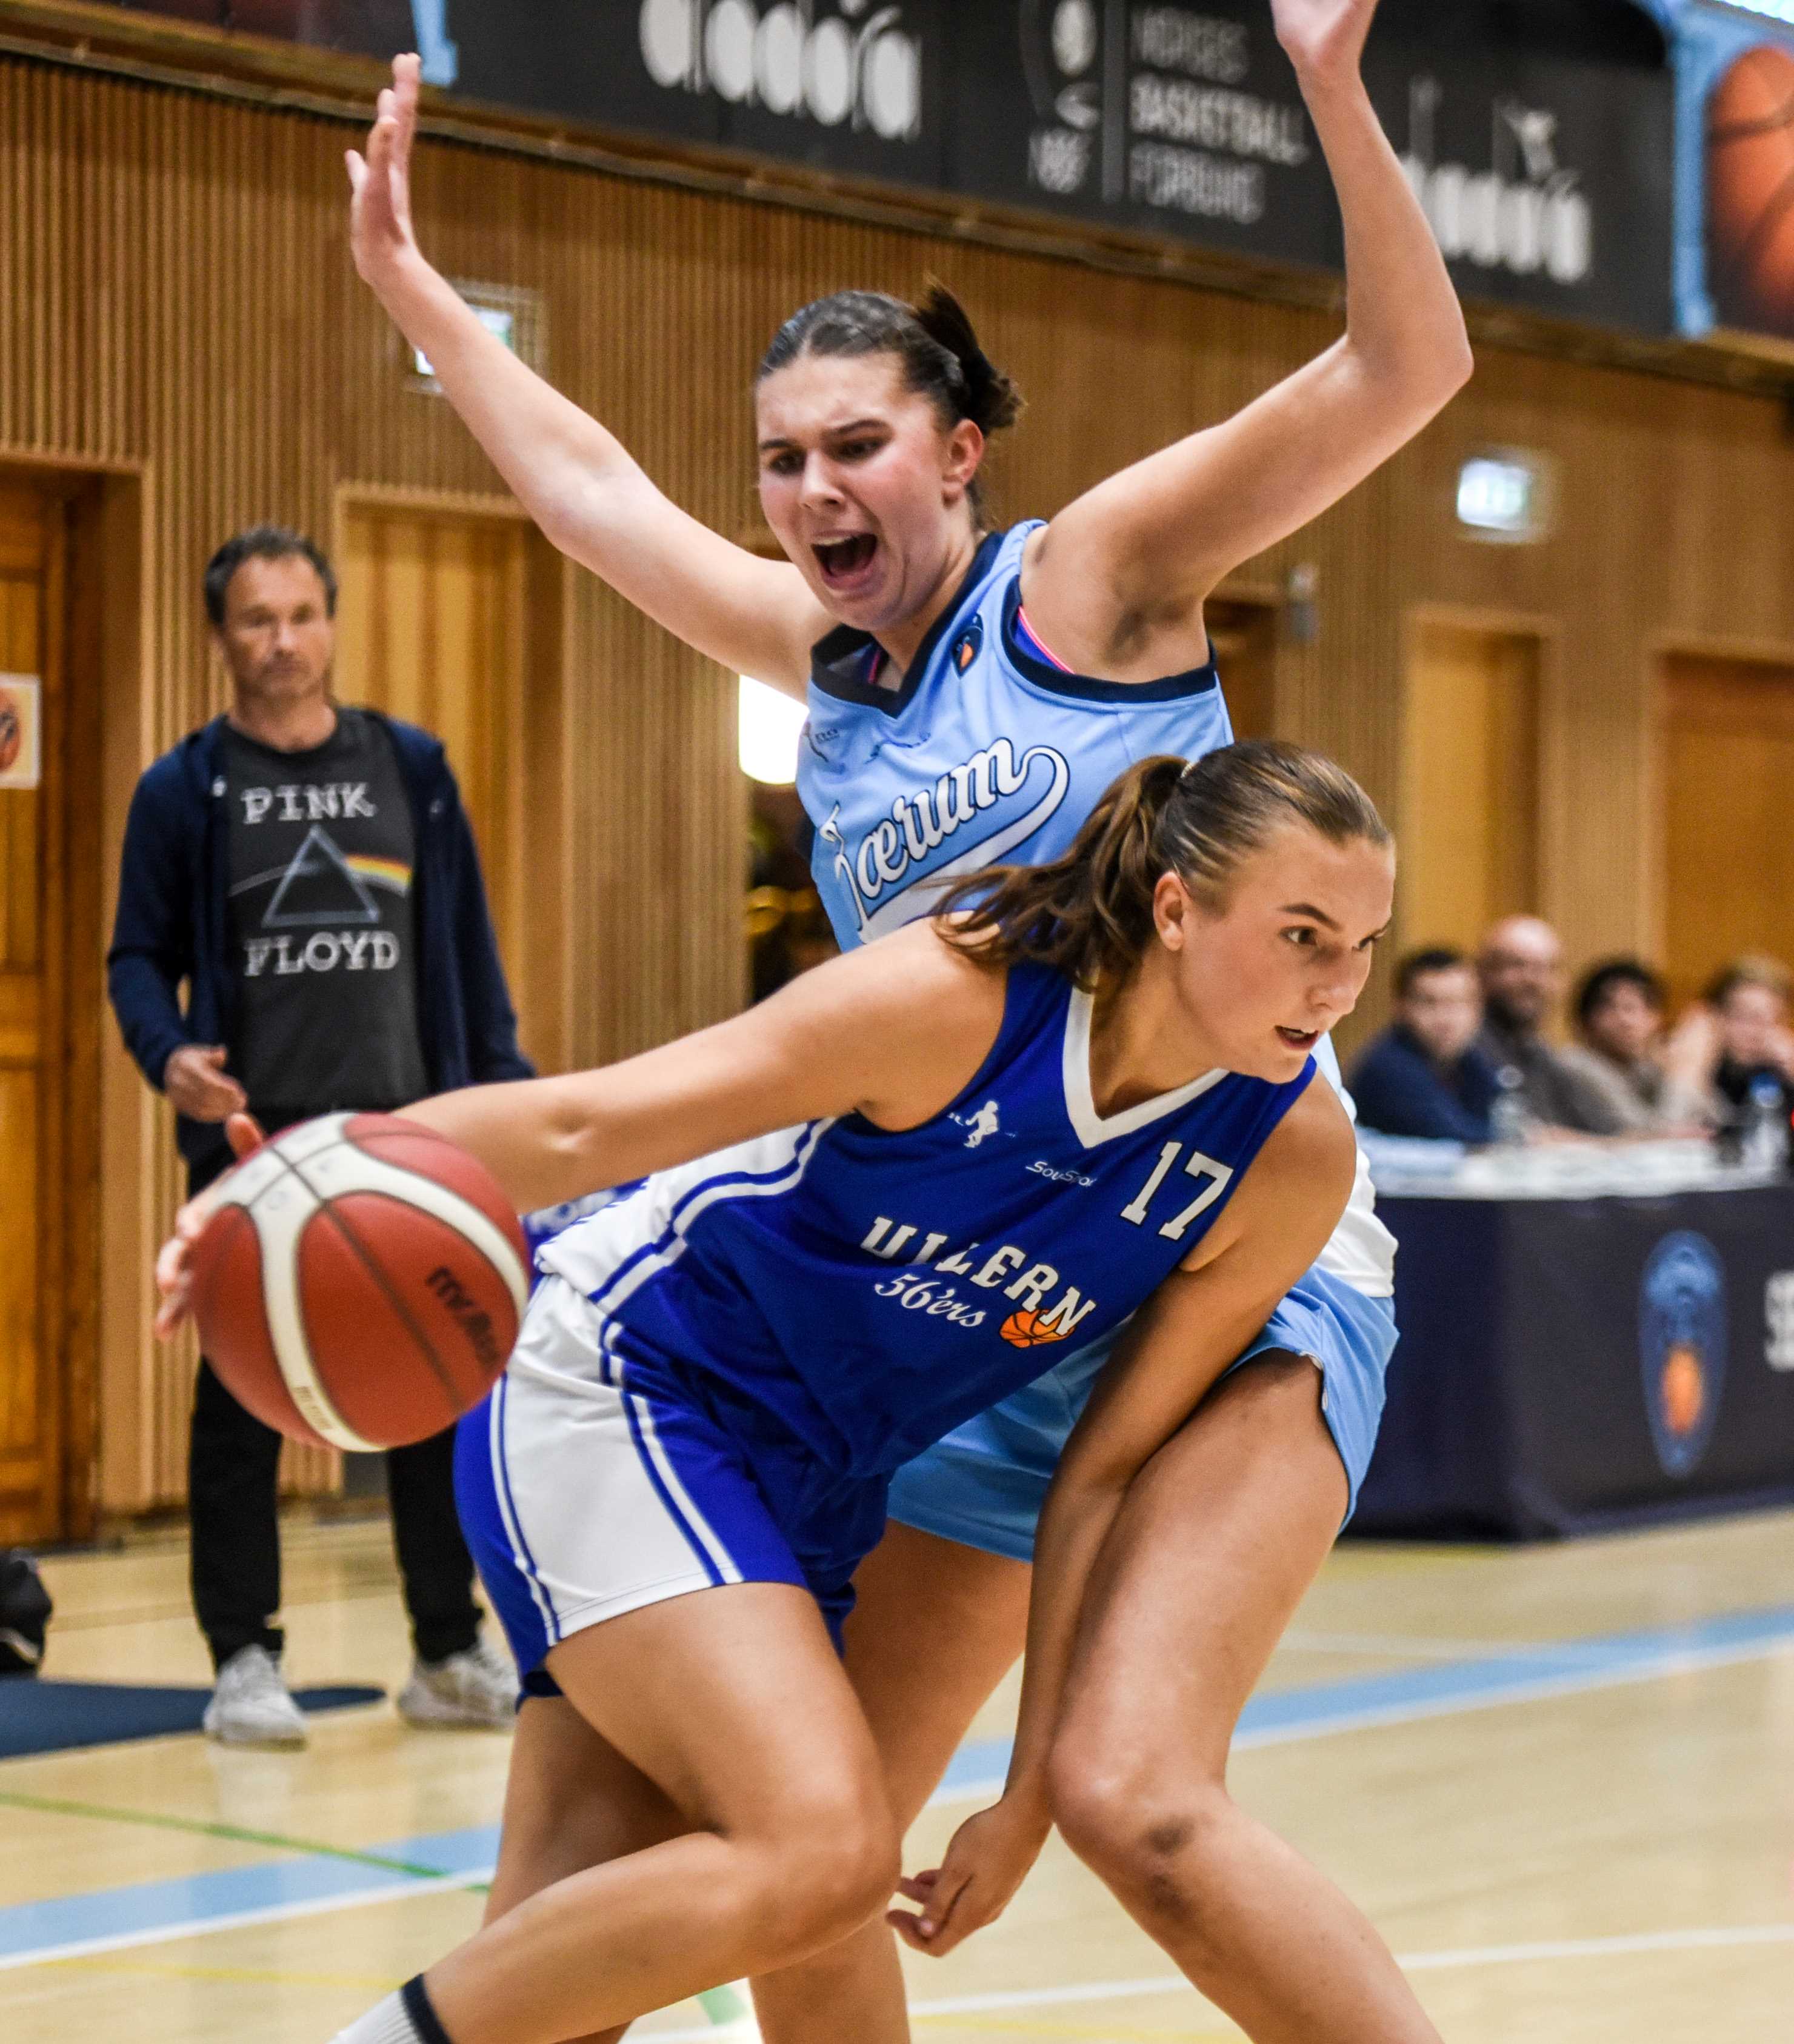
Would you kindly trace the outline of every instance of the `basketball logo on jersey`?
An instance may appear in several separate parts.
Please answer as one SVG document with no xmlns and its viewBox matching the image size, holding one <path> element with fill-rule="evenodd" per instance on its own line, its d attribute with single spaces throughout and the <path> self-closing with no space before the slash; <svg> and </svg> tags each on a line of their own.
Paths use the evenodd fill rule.
<svg viewBox="0 0 1794 2044">
<path fill-rule="evenodd" d="M 951 658 L 955 671 L 962 675 L 967 672 L 982 650 L 984 637 L 982 618 L 974 617 L 965 631 L 961 634 L 953 647 Z"/>
<path fill-rule="evenodd" d="M 1047 745 L 1030 746 L 1018 756 L 1013 743 L 1005 736 L 940 776 L 934 785 L 898 797 L 855 847 L 850 847 L 840 828 L 839 805 L 819 828 L 818 838 L 834 848 L 833 867 L 851 901 L 862 938 L 869 939 L 887 934 L 928 912 L 929 900 L 939 886 L 1002 859 L 1045 824 L 1061 807 L 1070 788 L 1070 767 L 1064 755 Z M 916 871 L 967 826 L 1024 793 L 1038 790 L 1037 797 L 1020 816 L 924 874 Z"/>
<path fill-rule="evenodd" d="M 969 1131 L 965 1146 L 967 1149 L 978 1149 L 991 1136 L 1000 1132 L 1000 1116 L 997 1101 L 993 1099 L 988 1101 L 970 1116 L 955 1115 L 949 1118 Z"/>
</svg>

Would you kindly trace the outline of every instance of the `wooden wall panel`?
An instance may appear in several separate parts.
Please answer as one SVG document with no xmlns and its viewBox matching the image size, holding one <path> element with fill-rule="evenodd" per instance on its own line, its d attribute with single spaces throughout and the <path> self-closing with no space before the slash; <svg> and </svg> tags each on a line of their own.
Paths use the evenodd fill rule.
<svg viewBox="0 0 1794 2044">
<path fill-rule="evenodd" d="M 195 586 L 206 555 L 233 527 L 270 516 L 330 534 L 342 493 L 380 490 L 495 501 L 497 479 L 442 401 L 407 388 L 398 340 L 353 276 L 344 242 L 343 126 L 323 118 L 8 59 L 0 83 L 0 457 L 126 478 L 140 518 L 133 539 L 115 494 L 106 602 L 129 606 L 134 661 L 107 668 L 107 862 L 113 861 L 130 775 L 220 701 Z M 1249 569 L 1252 591 L 1277 593 L 1298 564 L 1314 571 L 1318 633 L 1277 633 L 1274 693 L 1279 728 L 1333 751 L 1398 816 L 1404 654 L 1412 617 L 1426 607 L 1538 618 L 1553 650 L 1542 681 L 1541 891 L 1576 958 L 1656 936 L 1652 680 L 1662 652 L 1746 641 L 1769 657 L 1794 642 L 1794 457 L 1777 405 L 1762 398 L 1485 348 L 1473 386 L 1421 440 L 1329 516 Z M 417 194 L 424 238 L 445 271 L 539 292 L 554 379 L 605 418 L 679 501 L 728 532 L 756 532 L 749 388 L 755 361 L 782 317 L 809 296 L 851 282 L 912 292 L 933 272 L 963 295 L 1035 407 L 992 463 L 993 505 L 1005 517 L 1048 512 L 1120 463 L 1236 406 L 1328 342 L 1334 316 L 730 197 L 677 190 L 466 145 L 429 144 Z M 566 737 L 548 785 L 528 792 L 534 836 L 519 855 L 552 879 L 527 967 L 555 1017 L 556 1055 L 581 1061 L 624 1054 L 730 1010 L 743 991 L 737 911 L 747 805 L 733 763 L 732 684 L 578 573 L 554 577 L 535 565 L 531 585 L 560 650 L 559 695 L 522 713 Z M 111 1049 L 105 1085 L 108 1169 L 106 1501 L 123 1510 L 175 1496 L 186 1390 L 180 1364 L 148 1354 L 117 1271 L 152 1242 L 176 1185 L 159 1110 L 147 1107 Z M 1472 450 L 1515 443 L 1551 452 L 1564 478 L 1560 531 L 1536 549 L 1480 548 L 1454 528 L 1452 480 Z"/>
<path fill-rule="evenodd" d="M 1423 616 L 1414 626 L 1405 671 L 1406 714 L 1400 799 L 1406 855 L 1397 928 L 1403 950 L 1444 943 L 1472 951 L 1495 920 L 1539 909 L 1541 645 L 1533 635 L 1435 616 Z"/>
<path fill-rule="evenodd" d="M 1789 856 L 1791 805 L 1794 805 L 1794 667 L 1682 655 L 1665 662 L 1661 700 L 1664 800 L 1656 823 L 1663 847 L 1664 916 L 1663 966 L 1676 996 L 1692 1000 L 1727 962 L 1745 953 L 1766 952 L 1794 963 L 1794 862 Z"/>
</svg>

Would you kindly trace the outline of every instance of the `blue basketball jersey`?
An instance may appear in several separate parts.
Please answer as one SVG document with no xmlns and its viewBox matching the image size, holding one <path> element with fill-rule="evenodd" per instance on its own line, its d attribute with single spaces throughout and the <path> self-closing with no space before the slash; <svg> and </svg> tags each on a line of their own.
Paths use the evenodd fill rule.
<svg viewBox="0 0 1794 2044">
<path fill-rule="evenodd" d="M 1035 866 L 1062 855 L 1112 782 L 1139 759 L 1162 753 L 1193 759 L 1231 743 L 1232 735 L 1215 667 L 1139 686 L 1096 681 L 1066 671 L 1031 635 L 1021 612 L 1020 563 L 1035 521 L 985 539 L 962 586 L 895 690 L 877 685 L 882 654 L 868 635 L 840 627 L 816 647 L 797 788 L 816 831 L 812 870 L 824 906 L 843 947 L 884 935 L 929 912 L 943 883 L 1001 861 Z"/>
<path fill-rule="evenodd" d="M 850 1477 L 879 1477 L 1041 1373 L 1055 1359 L 1116 1330 L 1202 1239 L 1315 1070 L 1283 1085 L 1216 1070 L 1170 1094 L 1104 1117 L 1095 1109 L 1089 1081 L 1090 999 L 1055 970 L 1025 964 L 1010 970 L 1001 1030 L 982 1068 L 951 1108 L 914 1131 L 891 1134 L 856 1116 L 805 1124 L 667 1173 L 544 1245 L 539 1262 L 583 1292 L 597 1309 L 598 1345 L 591 1366 L 609 1382 L 632 1362 L 679 1372 L 737 1427 L 794 1437 L 826 1468 Z"/>
</svg>

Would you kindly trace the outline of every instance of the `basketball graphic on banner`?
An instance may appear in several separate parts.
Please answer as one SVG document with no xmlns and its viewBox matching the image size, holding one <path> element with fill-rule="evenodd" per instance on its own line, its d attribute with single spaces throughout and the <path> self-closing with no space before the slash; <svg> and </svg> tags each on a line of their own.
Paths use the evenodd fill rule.
<svg viewBox="0 0 1794 2044">
<path fill-rule="evenodd" d="M 1709 103 L 1707 126 L 1708 177 L 1708 241 L 1712 294 L 1723 324 L 1794 337 L 1794 53 L 1765 44 L 1744 52 L 1724 74 Z"/>
<path fill-rule="evenodd" d="M 10 771 L 17 762 L 24 740 L 24 720 L 19 704 L 10 691 L 0 686 L 0 774 Z"/>
<path fill-rule="evenodd" d="M 1713 1435 L 1724 1389 L 1728 1347 L 1725 1271 L 1710 1241 L 1695 1231 L 1681 1230 L 1660 1240 L 1646 1264 L 1640 1289 L 1639 1338 L 1645 1404 L 1654 1446 L 1664 1472 L 1674 1478 L 1687 1478 L 1697 1468 Z"/>
</svg>

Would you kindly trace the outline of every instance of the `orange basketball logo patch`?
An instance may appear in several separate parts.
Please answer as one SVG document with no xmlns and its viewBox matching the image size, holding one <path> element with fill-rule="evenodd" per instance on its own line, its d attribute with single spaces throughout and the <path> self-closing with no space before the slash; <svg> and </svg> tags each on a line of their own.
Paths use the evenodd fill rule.
<svg viewBox="0 0 1794 2044">
<path fill-rule="evenodd" d="M 1663 1367 L 1661 1383 L 1662 1408 L 1665 1422 L 1673 1435 L 1682 1438 L 1692 1435 L 1700 1424 L 1706 1408 L 1705 1374 L 1699 1350 L 1685 1342 L 1672 1347 Z"/>
<path fill-rule="evenodd" d="M 1064 1338 L 1063 1330 L 1049 1324 L 1044 1316 L 1036 1311 L 1019 1311 L 1008 1316 L 1000 1330 L 1002 1339 L 1014 1346 L 1024 1349 L 1059 1341 Z"/>
</svg>

